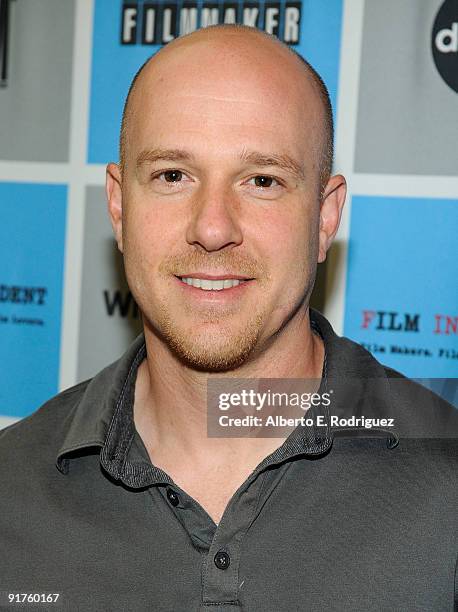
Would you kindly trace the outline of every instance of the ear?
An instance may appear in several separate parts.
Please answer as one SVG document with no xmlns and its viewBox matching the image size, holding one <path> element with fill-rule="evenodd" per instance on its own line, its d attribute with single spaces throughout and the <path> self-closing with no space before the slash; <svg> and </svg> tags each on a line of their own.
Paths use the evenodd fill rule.
<svg viewBox="0 0 458 612">
<path fill-rule="evenodd" d="M 345 201 L 347 188 L 345 178 L 341 175 L 334 175 L 329 180 L 323 192 L 320 211 L 319 248 L 318 264 L 325 261 L 327 252 L 330 247 L 339 227 L 342 211 Z"/>
<path fill-rule="evenodd" d="M 107 164 L 106 175 L 106 194 L 108 205 L 108 210 L 115 238 L 117 242 L 119 250 L 123 252 L 122 235 L 122 200 L 121 177 L 120 167 L 114 163 Z"/>
</svg>

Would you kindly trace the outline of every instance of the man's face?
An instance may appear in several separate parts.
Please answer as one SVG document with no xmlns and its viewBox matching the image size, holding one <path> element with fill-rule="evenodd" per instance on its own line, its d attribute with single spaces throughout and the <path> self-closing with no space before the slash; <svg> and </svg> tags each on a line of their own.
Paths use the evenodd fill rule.
<svg viewBox="0 0 458 612">
<path fill-rule="evenodd" d="M 213 372 L 234 368 L 261 349 L 273 335 L 298 314 L 298 308 L 308 299 L 314 279 L 318 254 L 320 133 L 322 129 L 322 112 L 316 95 L 294 58 L 277 57 L 278 50 L 243 47 L 235 55 L 227 45 L 212 46 L 205 42 L 183 43 L 170 52 L 166 49 L 146 71 L 133 96 L 126 165 L 122 183 L 122 247 L 129 286 L 143 314 L 145 326 L 164 340 L 189 366 Z"/>
</svg>

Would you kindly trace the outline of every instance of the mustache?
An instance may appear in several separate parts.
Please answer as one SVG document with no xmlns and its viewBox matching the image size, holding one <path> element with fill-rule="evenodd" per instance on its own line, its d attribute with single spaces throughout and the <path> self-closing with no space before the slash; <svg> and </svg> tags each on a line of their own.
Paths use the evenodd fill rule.
<svg viewBox="0 0 458 612">
<path fill-rule="evenodd" d="M 251 278 L 262 278 L 266 277 L 266 267 L 264 263 L 252 257 L 233 252 L 200 253 L 196 251 L 191 253 L 176 254 L 166 257 L 159 266 L 159 272 L 167 276 L 171 274 L 178 276 L 182 276 L 187 273 L 200 271 L 210 274 L 224 272 Z"/>
</svg>

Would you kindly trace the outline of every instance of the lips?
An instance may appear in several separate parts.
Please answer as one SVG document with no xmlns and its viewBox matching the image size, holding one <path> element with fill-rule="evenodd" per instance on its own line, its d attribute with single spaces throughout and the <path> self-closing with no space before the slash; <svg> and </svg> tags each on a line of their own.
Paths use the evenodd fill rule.
<svg viewBox="0 0 458 612">
<path fill-rule="evenodd" d="M 245 282 L 245 280 L 233 279 L 220 279 L 214 280 L 208 279 L 204 279 L 192 277 L 181 277 L 180 280 L 185 283 L 194 287 L 209 291 L 214 290 L 219 291 L 225 289 L 229 289 Z"/>
<path fill-rule="evenodd" d="M 176 277 L 183 283 L 189 286 L 207 291 L 220 291 L 237 287 L 253 279 L 236 275 L 226 274 L 218 276 L 199 273 Z"/>
</svg>

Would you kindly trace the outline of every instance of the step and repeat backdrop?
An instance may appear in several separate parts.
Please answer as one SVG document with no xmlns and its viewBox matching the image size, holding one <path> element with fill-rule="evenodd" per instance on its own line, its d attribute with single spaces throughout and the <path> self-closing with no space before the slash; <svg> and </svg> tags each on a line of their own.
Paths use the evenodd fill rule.
<svg viewBox="0 0 458 612">
<path fill-rule="evenodd" d="M 296 49 L 319 71 L 330 89 L 336 123 L 336 171 L 345 173 L 349 184 L 349 196 L 339 236 L 320 275 L 315 302 L 339 332 L 366 346 L 379 360 L 413 378 L 429 379 L 430 386 L 452 400 L 455 392 L 452 380 L 458 373 L 458 284 L 457 279 L 458 185 L 458 3 L 454 0 L 357 0 L 205 1 L 39 0 L 10 0 L 5 18 L 8 41 L 1 41 L 5 50 L 0 101 L 0 426 L 29 415 L 53 394 L 91 376 L 119 357 L 141 328 L 139 312 L 123 277 L 123 265 L 108 223 L 104 192 L 105 163 L 117 160 L 119 127 L 123 104 L 132 77 L 144 61 L 164 44 L 185 33 L 216 23 L 242 23 L 268 31 Z"/>
</svg>

